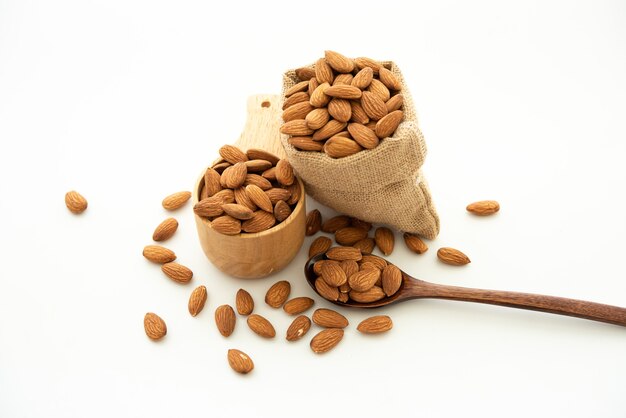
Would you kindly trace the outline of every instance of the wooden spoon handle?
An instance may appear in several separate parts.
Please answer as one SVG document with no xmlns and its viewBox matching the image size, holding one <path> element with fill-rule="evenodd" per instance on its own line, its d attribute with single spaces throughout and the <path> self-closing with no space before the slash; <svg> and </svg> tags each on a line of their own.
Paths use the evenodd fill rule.
<svg viewBox="0 0 626 418">
<path fill-rule="evenodd" d="M 285 153 L 280 140 L 280 127 L 282 122 L 281 118 L 282 112 L 279 105 L 280 99 L 279 95 L 270 95 L 257 95 L 249 97 L 247 103 L 247 118 L 245 126 L 240 138 L 236 141 L 236 145 L 245 151 L 250 148 L 260 148 L 265 150 L 271 152 L 281 158 L 285 158 Z"/>
<path fill-rule="evenodd" d="M 477 289 L 440 285 L 413 279 L 405 283 L 410 287 L 407 291 L 413 297 L 446 299 L 491 304 L 545 312 L 576 317 L 619 325 L 626 326 L 626 308 L 585 301 L 552 296 L 514 292 Z"/>
</svg>

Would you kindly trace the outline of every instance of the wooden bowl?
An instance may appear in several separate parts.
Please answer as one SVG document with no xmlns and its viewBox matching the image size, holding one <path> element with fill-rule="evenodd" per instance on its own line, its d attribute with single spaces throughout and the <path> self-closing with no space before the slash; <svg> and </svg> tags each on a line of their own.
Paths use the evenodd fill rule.
<svg viewBox="0 0 626 418">
<path fill-rule="evenodd" d="M 298 179 L 301 197 L 289 217 L 269 230 L 257 233 L 243 233 L 231 236 L 221 234 L 212 229 L 210 221 L 194 214 L 200 243 L 207 258 L 219 269 L 225 273 L 240 278 L 261 278 L 281 270 L 291 262 L 301 248 L 305 235 L 306 213 L 306 196 L 303 182 Z M 279 129 L 281 112 L 277 96 L 261 95 L 251 97 L 248 101 L 248 119 L 244 131 L 236 144 L 244 151 L 250 148 L 263 148 L 283 158 L 284 152 L 280 143 Z M 193 188 L 193 204 L 197 204 L 204 182 L 204 170 Z"/>
</svg>

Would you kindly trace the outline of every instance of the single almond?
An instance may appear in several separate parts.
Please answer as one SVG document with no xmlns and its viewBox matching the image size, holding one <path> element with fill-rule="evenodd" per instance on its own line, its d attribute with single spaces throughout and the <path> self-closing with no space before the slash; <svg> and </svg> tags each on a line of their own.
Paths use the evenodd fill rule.
<svg viewBox="0 0 626 418">
<path fill-rule="evenodd" d="M 310 347 L 312 351 L 318 354 L 324 353 L 329 351 L 337 345 L 342 339 L 344 334 L 344 329 L 330 328 L 324 330 L 320 332 L 314 336 L 310 343 Z"/>
<path fill-rule="evenodd" d="M 236 322 L 236 317 L 235 313 L 233 309 L 230 305 L 225 304 L 218 307 L 215 311 L 215 320 L 218 330 L 222 336 L 227 337 L 231 335 L 234 330 Z"/>
<path fill-rule="evenodd" d="M 347 122 L 341 122 L 337 120 L 331 119 L 328 123 L 321 128 L 315 131 L 312 136 L 312 139 L 318 141 L 324 140 L 332 137 L 336 134 L 340 132 L 347 126 Z"/>
<path fill-rule="evenodd" d="M 351 106 L 351 121 L 365 125 L 370 121 L 369 117 L 361 105 L 360 101 L 354 100 L 350 102 Z"/>
<path fill-rule="evenodd" d="M 330 115 L 336 120 L 340 122 L 348 122 L 351 118 L 352 109 L 349 100 L 338 98 L 333 98 L 328 105 L 328 111 Z"/>
<path fill-rule="evenodd" d="M 369 237 L 366 237 L 352 244 L 353 247 L 356 248 L 360 250 L 362 254 L 371 254 L 373 251 L 375 247 L 375 240 Z"/>
<path fill-rule="evenodd" d="M 304 137 L 292 137 L 288 138 L 288 143 L 294 147 L 301 151 L 323 151 L 323 143 L 317 141 L 313 141 L 309 135 Z"/>
<path fill-rule="evenodd" d="M 212 168 L 208 168 L 205 173 L 204 178 L 204 188 L 206 191 L 206 197 L 210 197 L 222 190 L 220 174 L 216 170 Z"/>
<path fill-rule="evenodd" d="M 480 201 L 469 204 L 466 208 L 466 210 L 476 215 L 485 216 L 493 214 L 499 211 L 500 207 L 499 202 L 492 200 L 483 200 L 485 201 Z"/>
<path fill-rule="evenodd" d="M 332 245 L 332 241 L 330 238 L 323 236 L 319 236 L 312 242 L 309 251 L 309 258 L 313 257 L 313 256 L 325 253 Z"/>
<path fill-rule="evenodd" d="M 376 123 L 375 132 L 378 137 L 382 139 L 389 137 L 395 132 L 403 118 L 404 114 L 401 110 L 397 110 L 388 114 Z"/>
<path fill-rule="evenodd" d="M 349 73 L 353 71 L 354 67 L 354 62 L 350 59 L 339 53 L 334 51 L 327 50 L 325 53 L 325 61 L 331 68 L 340 73 Z"/>
<path fill-rule="evenodd" d="M 211 228 L 217 232 L 226 235 L 236 235 L 240 233 L 242 229 L 242 224 L 240 220 L 228 215 L 223 215 L 215 218 L 211 221 Z"/>
<path fill-rule="evenodd" d="M 281 200 L 277 202 L 274 206 L 274 216 L 278 222 L 282 222 L 290 216 L 292 212 L 290 206 L 285 202 Z"/>
<path fill-rule="evenodd" d="M 65 202 L 66 206 L 71 212 L 75 214 L 79 214 L 85 211 L 88 207 L 88 203 L 86 199 L 79 193 L 75 191 L 68 191 L 65 196 Z"/>
<path fill-rule="evenodd" d="M 368 67 L 372 69 L 373 70 L 373 74 L 377 75 L 381 66 L 378 62 L 370 58 L 364 57 L 359 57 L 354 60 L 355 64 L 359 70 Z"/>
<path fill-rule="evenodd" d="M 350 217 L 343 215 L 339 215 L 329 219 L 322 224 L 321 229 L 324 232 L 333 234 L 338 230 L 342 228 L 348 227 L 350 224 Z"/>
<path fill-rule="evenodd" d="M 391 296 L 397 292 L 402 284 L 403 278 L 401 270 L 393 264 L 388 264 L 384 269 L 381 276 L 382 278 L 382 286 L 383 290 L 387 296 Z"/>
<path fill-rule="evenodd" d="M 251 314 L 254 308 L 254 301 L 250 293 L 243 289 L 239 289 L 236 295 L 236 306 L 237 312 L 241 315 L 247 315 Z"/>
<path fill-rule="evenodd" d="M 272 183 L 266 178 L 260 175 L 256 174 L 247 174 L 243 186 L 254 185 L 258 187 L 264 191 L 268 190 L 272 188 Z"/>
<path fill-rule="evenodd" d="M 328 110 L 325 108 L 318 108 L 311 111 L 306 115 L 305 119 L 309 128 L 315 130 L 319 129 L 325 125 L 329 121 L 330 117 Z"/>
<path fill-rule="evenodd" d="M 333 247 L 326 252 L 326 257 L 332 260 L 342 261 L 347 260 L 351 260 L 358 261 L 362 259 L 362 255 L 359 249 L 351 247 Z"/>
<path fill-rule="evenodd" d="M 308 80 L 304 80 L 287 89 L 284 94 L 286 98 L 294 94 L 302 91 L 306 91 L 308 87 Z"/>
<path fill-rule="evenodd" d="M 255 159 L 253 160 L 249 160 L 244 163 L 246 166 L 248 173 L 257 173 L 262 172 L 270 168 L 275 164 L 267 160 L 261 159 Z"/>
<path fill-rule="evenodd" d="M 385 332 L 392 329 L 393 325 L 392 321 L 390 317 L 385 315 L 371 317 L 364 320 L 357 326 L 357 330 L 363 333 L 368 334 L 375 334 Z"/>
<path fill-rule="evenodd" d="M 268 180 L 272 181 L 276 180 L 275 173 L 276 170 L 275 167 L 273 167 L 263 172 L 261 175 Z"/>
<path fill-rule="evenodd" d="M 162 206 L 167 210 L 174 210 L 179 208 L 183 206 L 191 197 L 191 192 L 186 191 L 182 191 L 170 195 L 164 198 L 162 202 Z"/>
<path fill-rule="evenodd" d="M 325 94 L 326 90 L 332 86 L 327 82 L 321 82 L 315 89 L 311 95 L 309 102 L 312 106 L 316 108 L 320 108 L 325 107 L 328 103 L 330 101 L 331 97 Z"/>
<path fill-rule="evenodd" d="M 402 89 L 402 85 L 399 79 L 389 70 L 383 67 L 381 67 L 379 71 L 379 76 L 380 82 L 384 85 L 390 90 L 398 91 Z"/>
<path fill-rule="evenodd" d="M 353 290 L 357 292 L 364 292 L 370 289 L 374 286 L 381 276 L 381 271 L 377 269 L 364 269 L 366 270 L 361 270 L 351 275 L 348 279 L 348 283 Z"/>
<path fill-rule="evenodd" d="M 378 227 L 375 232 L 375 239 L 376 245 L 381 251 L 385 255 L 389 255 L 393 252 L 395 241 L 394 234 L 389 228 L 385 227 Z"/>
<path fill-rule="evenodd" d="M 352 123 L 348 125 L 348 130 L 350 134 L 358 144 L 364 148 L 368 149 L 372 149 L 379 145 L 379 139 L 376 135 L 374 131 L 367 127 L 361 124 L 356 123 Z"/>
<path fill-rule="evenodd" d="M 321 308 L 314 311 L 312 318 L 313 322 L 318 325 L 322 327 L 329 328 L 346 328 L 349 324 L 348 320 L 342 315 L 334 310 Z"/>
<path fill-rule="evenodd" d="M 321 58 L 316 61 L 315 66 L 315 70 L 316 78 L 319 83 L 332 83 L 333 79 L 333 73 L 332 69 L 329 65 L 324 58 Z"/>
<path fill-rule="evenodd" d="M 161 246 L 157 245 L 149 245 L 144 247 L 143 256 L 150 261 L 155 263 L 162 264 L 174 261 L 176 257 L 175 253 L 171 250 Z"/>
<path fill-rule="evenodd" d="M 241 187 L 233 190 L 234 194 L 235 202 L 240 205 L 244 206 L 253 211 L 257 210 L 257 206 L 251 200 L 246 192 L 244 187 Z"/>
<path fill-rule="evenodd" d="M 313 130 L 309 128 L 305 119 L 297 119 L 286 122 L 282 125 L 279 131 L 284 134 L 296 136 L 305 136 L 313 134 Z"/>
<path fill-rule="evenodd" d="M 297 297 L 288 301 L 283 305 L 283 309 L 287 314 L 291 315 L 295 315 L 300 314 L 312 307 L 314 303 L 314 300 L 308 297 Z"/>
<path fill-rule="evenodd" d="M 332 85 L 336 85 L 341 84 L 351 85 L 353 79 L 353 75 L 348 73 L 341 73 L 343 74 L 338 74 L 333 81 Z"/>
<path fill-rule="evenodd" d="M 234 194 L 233 190 L 229 189 L 223 189 L 217 193 L 213 196 L 211 198 L 221 202 L 221 204 L 235 203 L 234 202 Z"/>
<path fill-rule="evenodd" d="M 345 260 L 340 262 L 340 266 L 344 271 L 346 275 L 346 277 L 349 277 L 353 274 L 359 271 L 359 266 L 356 261 L 350 260 Z M 343 288 L 345 289 L 346 288 L 343 285 L 338 287 Z"/>
<path fill-rule="evenodd" d="M 239 162 L 225 169 L 220 178 L 221 185 L 226 188 L 234 189 L 241 186 L 245 182 L 247 173 L 247 168 L 244 162 Z"/>
<path fill-rule="evenodd" d="M 317 80 L 316 78 L 312 78 L 309 80 L 309 84 L 307 92 L 309 98 L 312 97 L 313 93 L 315 90 L 320 84 Z"/>
<path fill-rule="evenodd" d="M 190 269 L 183 265 L 175 262 L 170 262 L 162 265 L 161 268 L 162 272 L 171 279 L 178 283 L 184 284 L 189 282 L 193 278 L 193 273 Z"/>
<path fill-rule="evenodd" d="M 273 206 L 271 201 L 268 195 L 259 187 L 255 185 L 251 184 L 246 186 L 246 192 L 253 203 L 261 209 L 267 212 L 273 213 Z"/>
<path fill-rule="evenodd" d="M 374 78 L 366 90 L 375 94 L 384 102 L 388 101 L 390 98 L 390 92 L 388 88 L 380 81 Z"/>
<path fill-rule="evenodd" d="M 247 207 L 243 205 L 237 204 L 223 204 L 222 207 L 223 211 L 228 215 L 236 219 L 243 220 L 251 219 L 253 215 L 253 211 Z"/>
<path fill-rule="evenodd" d="M 428 250 L 428 247 L 417 235 L 408 233 L 404 233 L 403 236 L 407 248 L 413 252 L 418 254 L 422 254 Z"/>
<path fill-rule="evenodd" d="M 270 306 L 274 308 L 278 308 L 282 306 L 285 302 L 289 296 L 291 289 L 290 283 L 287 281 L 279 281 L 272 285 L 268 290 L 265 296 L 265 302 Z"/>
<path fill-rule="evenodd" d="M 393 96 L 385 103 L 388 113 L 398 110 L 402 107 L 404 98 L 402 94 L 397 94 Z"/>
<path fill-rule="evenodd" d="M 381 287 L 375 286 L 364 292 L 360 292 L 353 290 L 349 291 L 349 296 L 353 301 L 361 303 L 369 303 L 377 301 L 383 299 L 385 296 L 385 294 Z"/>
<path fill-rule="evenodd" d="M 252 314 L 247 318 L 247 323 L 250 329 L 258 335 L 265 338 L 271 338 L 275 337 L 276 333 L 274 328 L 268 320 L 262 316 L 257 314 Z"/>
<path fill-rule="evenodd" d="M 370 84 L 373 78 L 373 70 L 369 67 L 365 67 L 360 70 L 354 77 L 351 84 L 356 87 L 362 90 L 367 88 Z"/>
<path fill-rule="evenodd" d="M 350 100 L 355 99 L 359 99 L 362 95 L 362 91 L 357 87 L 351 85 L 339 84 L 328 87 L 324 92 L 327 96 Z"/>
<path fill-rule="evenodd" d="M 295 70 L 296 75 L 300 80 L 305 81 L 309 80 L 315 77 L 315 70 L 312 68 L 307 67 L 303 67 Z"/>
<path fill-rule="evenodd" d="M 339 296 L 339 290 L 335 287 L 329 286 L 324 279 L 320 277 L 321 278 L 317 278 L 314 284 L 315 288 L 320 295 L 326 299 L 332 301 L 337 301 Z"/>
<path fill-rule="evenodd" d="M 359 264 L 359 268 L 358 270 L 360 271 L 368 269 L 377 269 L 381 271 L 382 273 L 382 270 L 379 265 L 371 262 L 362 262 Z"/>
<path fill-rule="evenodd" d="M 297 103 L 307 102 L 310 100 L 310 96 L 308 92 L 300 92 L 294 94 L 284 100 L 283 104 L 282 109 L 285 110 L 294 105 L 299 104 Z"/>
<path fill-rule="evenodd" d="M 460 251 L 453 248 L 447 247 L 441 247 L 437 252 L 437 256 L 443 263 L 455 266 L 465 265 L 471 262 L 469 258 L 465 254 Z"/>
<path fill-rule="evenodd" d="M 154 313 L 149 312 L 144 315 L 144 329 L 146 334 L 150 339 L 155 341 L 159 340 L 164 337 L 167 333 L 167 328 L 165 323 L 162 318 Z"/>
<path fill-rule="evenodd" d="M 329 260 L 321 259 L 323 260 L 316 261 L 313 266 L 313 270 L 316 275 L 320 276 L 321 274 L 321 269 L 324 263 L 328 261 Z"/>
<path fill-rule="evenodd" d="M 272 205 L 276 204 L 278 201 L 282 200 L 288 203 L 291 197 L 291 193 L 289 189 L 278 188 L 271 188 L 265 192 L 269 199 Z"/>
<path fill-rule="evenodd" d="M 238 373 L 242 374 L 246 374 L 252 371 L 254 367 L 254 364 L 251 358 L 245 353 L 239 350 L 235 349 L 229 349 L 227 356 L 228 361 L 231 368 Z"/>
<path fill-rule="evenodd" d="M 317 209 L 314 209 L 309 212 L 306 217 L 306 228 L 305 232 L 307 236 L 315 235 L 320 230 L 322 222 L 321 212 Z"/>
<path fill-rule="evenodd" d="M 307 101 L 302 101 L 291 106 L 284 110 L 282 116 L 283 121 L 286 122 L 305 119 L 305 117 L 315 108 Z"/>
<path fill-rule="evenodd" d="M 281 159 L 276 165 L 276 178 L 279 183 L 284 186 L 288 186 L 294 183 L 295 179 L 293 169 L 291 165 L 287 160 Z"/>
<path fill-rule="evenodd" d="M 258 210 L 253 213 L 252 218 L 243 222 L 241 225 L 241 229 L 245 232 L 250 233 L 255 233 L 264 231 L 269 229 L 275 225 L 276 219 L 273 214 L 273 209 L 271 214 L 267 212 L 262 210 Z"/>
<path fill-rule="evenodd" d="M 339 262 L 334 260 L 329 260 L 325 263 L 324 263 L 321 269 L 321 277 L 329 286 L 334 287 L 338 287 L 343 284 L 347 282 L 347 277 L 345 271 L 341 267 Z"/>
<path fill-rule="evenodd" d="M 207 299 L 207 291 L 206 287 L 202 285 L 194 289 L 190 296 L 188 303 L 188 309 L 190 314 L 194 317 L 200 313 L 204 307 Z"/>
<path fill-rule="evenodd" d="M 343 245 L 352 245 L 357 242 L 367 237 L 368 231 L 360 228 L 354 227 L 346 227 L 340 229 L 335 232 L 335 240 L 338 244 Z"/>
<path fill-rule="evenodd" d="M 376 121 L 381 119 L 387 115 L 387 109 L 384 101 L 374 93 L 368 91 L 364 91 L 361 100 L 361 105 L 364 111 L 368 116 L 372 120 Z"/>
<path fill-rule="evenodd" d="M 287 330 L 286 335 L 286 339 L 289 341 L 295 341 L 299 339 L 305 335 L 308 331 L 310 329 L 311 323 L 310 319 L 306 315 L 301 315 L 295 318 Z"/>
<path fill-rule="evenodd" d="M 164 241 L 172 237 L 176 231 L 178 227 L 178 221 L 174 218 L 167 218 L 158 225 L 153 233 L 153 241 Z"/>
<path fill-rule="evenodd" d="M 246 151 L 246 156 L 251 160 L 255 160 L 259 159 L 268 161 L 274 165 L 278 162 L 279 158 L 272 153 L 262 149 L 255 148 L 251 148 Z"/>
<path fill-rule="evenodd" d="M 285 201 L 290 205 L 295 205 L 300 199 L 301 194 L 302 196 L 303 190 L 303 189 L 298 182 L 294 182 L 292 185 L 284 187 L 289 193 L 289 198 Z"/>
<path fill-rule="evenodd" d="M 388 263 L 382 258 L 378 256 L 374 255 L 363 255 L 362 259 L 361 260 L 361 264 L 363 264 L 367 262 L 375 264 L 379 270 L 383 270 L 387 265 Z"/>
<path fill-rule="evenodd" d="M 239 162 L 244 162 L 248 160 L 247 155 L 239 148 L 235 146 L 231 145 L 224 145 L 219 149 L 219 153 L 222 158 L 226 161 L 234 165 Z"/>
<path fill-rule="evenodd" d="M 223 212 L 222 206 L 225 204 L 223 200 L 220 196 L 214 195 L 214 196 L 203 199 L 196 203 L 193 208 L 194 212 L 197 216 L 205 217 L 209 218 L 210 217 L 220 216 Z"/>
<path fill-rule="evenodd" d="M 363 149 L 356 141 L 344 137 L 334 136 L 327 141 L 324 146 L 324 150 L 329 157 L 334 158 L 342 158 L 347 157 L 356 153 Z"/>
<path fill-rule="evenodd" d="M 337 301 L 341 303 L 347 303 L 349 299 L 348 290 L 348 292 L 342 293 L 344 292 L 340 292 L 338 295 L 338 297 Z"/>
</svg>

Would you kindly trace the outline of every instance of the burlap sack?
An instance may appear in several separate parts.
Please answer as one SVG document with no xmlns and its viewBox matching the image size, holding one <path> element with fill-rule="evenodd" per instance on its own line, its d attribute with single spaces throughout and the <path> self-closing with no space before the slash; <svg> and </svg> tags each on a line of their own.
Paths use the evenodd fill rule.
<svg viewBox="0 0 626 418">
<path fill-rule="evenodd" d="M 408 88 L 398 67 L 392 62 L 382 62 L 402 83 L 402 93 L 404 97 L 404 119 L 392 137 L 382 140 L 376 148 L 362 151 L 344 158 L 334 159 L 322 152 L 312 152 L 300 151 L 289 144 L 287 135 L 280 136 L 288 158 L 296 172 L 304 182 L 308 194 L 321 203 L 337 211 L 369 222 L 386 224 L 404 232 L 416 233 L 428 239 L 434 239 L 439 234 L 439 218 L 433 205 L 429 189 L 421 170 L 426 154 L 426 144 L 419 128 L 415 109 Z M 299 81 L 294 70 L 288 70 L 283 77 L 283 101 L 285 91 Z"/>
</svg>

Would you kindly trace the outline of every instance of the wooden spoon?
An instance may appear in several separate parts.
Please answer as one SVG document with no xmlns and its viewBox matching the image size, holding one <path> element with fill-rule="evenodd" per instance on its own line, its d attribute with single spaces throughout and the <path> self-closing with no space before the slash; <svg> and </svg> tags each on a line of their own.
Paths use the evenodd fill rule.
<svg viewBox="0 0 626 418">
<path fill-rule="evenodd" d="M 340 306 L 364 308 L 375 308 L 416 298 L 429 298 L 446 299 L 491 304 L 545 312 L 604 322 L 617 325 L 626 326 L 626 308 L 566 298 L 525 293 L 492 290 L 476 289 L 436 284 L 414 278 L 402 271 L 403 281 L 398 291 L 393 295 L 374 302 L 366 303 L 331 301 Z M 321 254 L 310 258 L 305 265 L 305 276 L 310 286 L 317 292 L 314 283 L 317 277 L 313 270 L 313 264 L 317 261 L 325 259 L 325 255 Z"/>
</svg>

